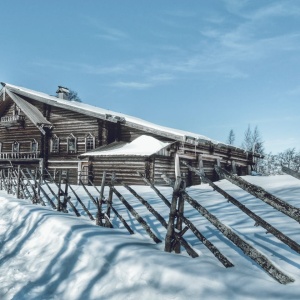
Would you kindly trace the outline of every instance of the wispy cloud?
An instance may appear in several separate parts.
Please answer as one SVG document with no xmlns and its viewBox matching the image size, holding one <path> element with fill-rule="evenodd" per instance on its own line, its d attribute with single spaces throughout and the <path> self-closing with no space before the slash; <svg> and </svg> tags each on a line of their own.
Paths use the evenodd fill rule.
<svg viewBox="0 0 300 300">
<path fill-rule="evenodd" d="M 173 80 L 176 78 L 172 75 L 170 74 L 166 74 L 166 73 L 164 74 L 157 74 L 150 76 L 149 80 L 153 82 L 160 82 L 160 83 Z"/>
<path fill-rule="evenodd" d="M 114 28 L 101 28 L 100 33 L 98 33 L 95 35 L 96 37 L 112 41 L 118 41 L 123 40 L 128 38 L 128 34 L 126 34 L 126 33 Z"/>
<path fill-rule="evenodd" d="M 165 14 L 173 17 L 184 18 L 189 18 L 197 16 L 197 15 L 194 11 L 182 10 L 168 10 L 170 11 L 165 11 Z"/>
<path fill-rule="evenodd" d="M 90 16 L 84 16 L 83 18 L 86 23 L 90 25 L 94 30 L 95 31 L 94 36 L 97 38 L 105 39 L 111 41 L 118 41 L 127 39 L 129 37 L 128 33 L 125 32 L 117 28 L 111 27 L 104 24 L 101 20 L 89 17 Z"/>
<path fill-rule="evenodd" d="M 138 90 L 142 90 L 150 88 L 152 85 L 151 83 L 135 82 L 133 81 L 129 82 L 125 82 L 121 81 L 119 82 L 118 82 L 111 84 L 111 86 L 119 88 L 133 89 Z"/>
<path fill-rule="evenodd" d="M 133 65 L 129 64 L 120 64 L 109 66 L 98 65 L 86 64 L 73 64 L 73 65 L 81 70 L 81 72 L 91 74 L 101 75 L 114 74 L 119 74 L 131 72 L 134 67 Z"/>
<path fill-rule="evenodd" d="M 62 61 L 41 60 L 39 61 L 35 61 L 31 64 L 40 67 L 44 67 L 51 68 L 59 70 L 70 71 L 75 72 L 73 71 L 89 74 L 101 75 L 118 74 L 126 73 L 131 72 L 133 68 L 135 68 L 134 64 L 119 64 L 107 66 L 101 65 L 82 63 L 78 63 Z"/>
<path fill-rule="evenodd" d="M 120 63 L 116 59 L 114 63 L 108 64 L 71 63 L 63 62 L 35 62 L 35 64 L 42 66 L 46 64 L 51 67 L 68 71 L 73 71 L 102 76 L 102 75 L 110 75 L 105 78 L 105 84 L 118 88 L 145 89 L 164 84 L 168 84 L 184 76 L 189 75 L 193 76 L 207 74 L 227 78 L 244 79 L 250 76 L 247 66 L 262 62 L 266 59 L 270 59 L 274 55 L 300 50 L 300 33 L 284 31 L 277 33 L 271 32 L 264 35 L 260 33 L 268 21 L 275 17 L 282 16 L 286 17 L 293 14 L 300 14 L 296 8 L 293 13 L 289 12 L 289 2 L 276 3 L 249 9 L 245 9 L 251 5 L 252 1 L 242 0 L 224 2 L 229 13 L 234 14 L 238 17 L 229 21 L 222 15 L 210 15 L 205 22 L 205 26 L 198 29 L 198 34 L 188 46 L 177 43 L 169 43 L 165 42 L 151 45 L 147 44 L 147 56 L 139 56 L 138 52 L 135 58 Z M 121 30 L 105 25 L 98 20 L 89 19 L 89 24 L 96 30 L 95 36 L 112 41 L 117 41 L 129 39 L 129 35 Z M 163 12 L 170 15 L 168 19 L 172 24 L 179 18 L 178 26 L 185 26 L 184 18 L 191 18 L 195 12 L 183 11 Z M 135 47 L 143 49 L 142 45 L 135 41 Z M 299 92 L 297 91 L 290 91 L 291 95 Z M 193 27 L 193 34 L 197 31 Z"/>
<path fill-rule="evenodd" d="M 262 19 L 265 20 L 272 17 L 277 17 L 296 16 L 300 15 L 300 9 L 297 1 L 280 1 L 266 4 L 262 3 L 259 8 L 251 9 L 251 5 L 253 4 L 253 1 L 245 0 L 233 0 L 231 1 L 225 1 L 225 4 L 229 12 L 248 19 L 257 21 Z"/>
</svg>

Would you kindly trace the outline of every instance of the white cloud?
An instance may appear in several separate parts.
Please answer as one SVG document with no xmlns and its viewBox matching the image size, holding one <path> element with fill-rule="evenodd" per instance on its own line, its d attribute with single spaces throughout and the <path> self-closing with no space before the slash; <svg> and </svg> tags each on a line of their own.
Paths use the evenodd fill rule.
<svg viewBox="0 0 300 300">
<path fill-rule="evenodd" d="M 123 40 L 128 38 L 128 36 L 126 33 L 114 28 L 110 28 L 106 27 L 100 29 L 100 33 L 96 34 L 96 37 L 112 41 L 118 41 Z"/>
<path fill-rule="evenodd" d="M 170 81 L 174 79 L 175 79 L 173 75 L 167 74 L 157 74 L 152 76 L 148 79 L 154 82 L 163 82 Z"/>
<path fill-rule="evenodd" d="M 127 33 L 119 29 L 108 26 L 104 24 L 101 20 L 89 17 L 90 16 L 84 16 L 83 18 L 85 22 L 89 24 L 96 32 L 94 35 L 95 37 L 104 39 L 112 41 L 118 41 L 126 39 L 129 37 Z"/>
<path fill-rule="evenodd" d="M 121 88 L 132 89 L 141 90 L 149 88 L 153 85 L 150 83 L 134 82 L 135 81 L 129 82 L 125 82 L 121 81 L 113 84 L 111 84 L 111 86 Z"/>
</svg>

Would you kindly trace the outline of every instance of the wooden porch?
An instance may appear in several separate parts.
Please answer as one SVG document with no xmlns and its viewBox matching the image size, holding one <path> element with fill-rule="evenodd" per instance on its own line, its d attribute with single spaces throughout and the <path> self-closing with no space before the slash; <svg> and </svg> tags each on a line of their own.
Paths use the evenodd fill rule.
<svg viewBox="0 0 300 300">
<path fill-rule="evenodd" d="M 26 160 L 39 159 L 40 157 L 40 152 L 0 152 L 0 160 L 17 160 L 15 159 Z"/>
</svg>

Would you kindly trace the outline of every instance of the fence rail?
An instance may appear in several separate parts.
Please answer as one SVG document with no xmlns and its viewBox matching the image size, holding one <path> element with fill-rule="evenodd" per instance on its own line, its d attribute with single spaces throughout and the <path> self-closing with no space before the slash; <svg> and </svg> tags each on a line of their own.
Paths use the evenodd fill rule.
<svg viewBox="0 0 300 300">
<path fill-rule="evenodd" d="M 35 159 L 39 158 L 39 152 L 0 152 L 0 160 L 3 159 L 3 160 L 10 159 Z"/>
</svg>

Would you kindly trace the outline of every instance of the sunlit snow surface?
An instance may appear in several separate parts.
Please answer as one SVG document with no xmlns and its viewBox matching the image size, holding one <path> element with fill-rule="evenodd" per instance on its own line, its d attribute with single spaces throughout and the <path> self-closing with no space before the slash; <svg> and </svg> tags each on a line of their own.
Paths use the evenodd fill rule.
<svg viewBox="0 0 300 300">
<path fill-rule="evenodd" d="M 296 280 L 294 283 L 284 286 L 274 280 L 240 250 L 228 240 L 211 224 L 186 203 L 185 214 L 210 241 L 236 266 L 226 270 L 201 242 L 189 230 L 184 236 L 199 254 L 200 258 L 192 259 L 183 251 L 181 255 L 163 252 L 164 243 L 156 245 L 142 228 L 125 209 L 118 199 L 114 197 L 114 205 L 137 234 L 129 235 L 118 219 L 113 218 L 114 229 L 96 227 L 86 216 L 73 196 L 72 200 L 83 216 L 78 219 L 71 211 L 67 214 L 57 212 L 48 207 L 30 204 L 29 200 L 18 200 L 2 191 L 0 197 L 0 299 L 145 299 L 300 299 L 300 255 L 278 240 L 261 227 L 254 227 L 254 221 L 205 184 L 187 189 L 188 193 L 218 218 L 265 255 L 281 270 Z M 216 183 L 260 216 L 300 244 L 300 224 L 228 182 L 224 180 Z M 293 205 L 300 208 L 300 182 L 289 175 L 268 177 L 244 177 Z M 160 239 L 164 239 L 166 231 L 150 213 L 124 188 L 116 188 L 145 219 Z M 137 186 L 132 187 L 168 220 L 169 210 L 150 188 Z M 80 186 L 76 190 L 94 215 L 96 210 Z M 170 188 L 160 187 L 160 191 L 170 200 L 172 192 Z M 93 187 L 89 187 L 92 194 L 96 197 L 97 193 Z"/>
</svg>

